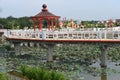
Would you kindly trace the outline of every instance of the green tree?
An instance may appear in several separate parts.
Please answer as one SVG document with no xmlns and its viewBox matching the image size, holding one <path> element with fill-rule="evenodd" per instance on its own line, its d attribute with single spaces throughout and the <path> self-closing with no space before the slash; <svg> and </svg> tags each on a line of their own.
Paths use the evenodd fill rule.
<svg viewBox="0 0 120 80">
<path fill-rule="evenodd" d="M 20 29 L 22 29 L 27 26 L 29 28 L 33 26 L 33 24 L 32 20 L 28 17 L 23 17 L 17 18 L 10 16 L 6 18 L 0 18 L 0 27 L 2 24 L 3 28 L 8 29 L 14 29 L 18 28 L 18 25 Z"/>
</svg>

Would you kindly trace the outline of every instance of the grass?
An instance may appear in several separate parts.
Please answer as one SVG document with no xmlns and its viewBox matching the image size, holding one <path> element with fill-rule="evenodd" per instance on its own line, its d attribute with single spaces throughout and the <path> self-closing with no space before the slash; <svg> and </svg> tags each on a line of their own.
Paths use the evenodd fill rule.
<svg viewBox="0 0 120 80">
<path fill-rule="evenodd" d="M 22 65 L 20 69 L 22 75 L 28 77 L 29 79 L 30 80 L 67 80 L 64 75 L 63 73 L 57 71 L 51 70 L 50 71 L 44 68 L 33 67 Z"/>
<path fill-rule="evenodd" d="M 8 80 L 8 78 L 7 74 L 0 72 L 0 80 Z"/>
</svg>

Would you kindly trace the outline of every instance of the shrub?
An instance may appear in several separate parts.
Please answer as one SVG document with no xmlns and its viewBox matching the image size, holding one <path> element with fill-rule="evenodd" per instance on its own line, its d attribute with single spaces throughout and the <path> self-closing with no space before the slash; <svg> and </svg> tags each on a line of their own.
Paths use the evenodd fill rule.
<svg viewBox="0 0 120 80">
<path fill-rule="evenodd" d="M 0 72 L 0 80 L 8 80 L 8 78 L 7 74 Z"/>
<path fill-rule="evenodd" d="M 23 65 L 22 67 L 21 65 L 20 71 L 21 69 L 21 73 L 24 77 L 25 76 L 29 78 L 29 80 L 66 80 L 65 76 L 63 76 L 65 75 L 60 72 L 56 71 L 53 70 L 49 71 L 44 68 L 41 68 L 31 67 Z"/>
</svg>

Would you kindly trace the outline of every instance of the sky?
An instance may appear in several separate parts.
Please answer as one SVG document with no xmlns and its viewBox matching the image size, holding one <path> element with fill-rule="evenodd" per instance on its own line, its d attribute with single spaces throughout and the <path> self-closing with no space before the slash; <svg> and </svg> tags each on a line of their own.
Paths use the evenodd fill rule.
<svg viewBox="0 0 120 80">
<path fill-rule="evenodd" d="M 120 19 L 120 0 L 0 0 L 0 17 L 4 18 L 10 16 L 16 17 L 20 17 L 29 16 L 27 17 L 33 16 L 39 13 L 40 11 L 41 13 L 42 5 L 45 4 L 46 4 L 49 12 L 50 12 L 58 16 L 61 16 L 61 18 L 71 19 L 72 17 L 72 19 L 89 20 L 99 20 L 116 19 Z"/>
</svg>

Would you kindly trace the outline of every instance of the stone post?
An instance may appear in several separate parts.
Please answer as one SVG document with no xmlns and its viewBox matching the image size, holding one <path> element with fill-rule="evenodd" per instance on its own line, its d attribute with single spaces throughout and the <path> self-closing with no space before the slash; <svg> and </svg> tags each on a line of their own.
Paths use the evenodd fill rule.
<svg viewBox="0 0 120 80">
<path fill-rule="evenodd" d="M 20 55 L 20 42 L 14 42 L 15 55 Z"/>
<path fill-rule="evenodd" d="M 47 50 L 46 59 L 48 62 L 52 62 L 53 60 L 53 52 L 55 44 L 46 44 L 47 46 Z"/>
<path fill-rule="evenodd" d="M 99 47 L 101 51 L 100 58 L 101 64 L 100 62 L 101 67 L 107 67 L 106 60 L 106 54 L 107 46 L 106 45 L 102 45 Z"/>
</svg>

